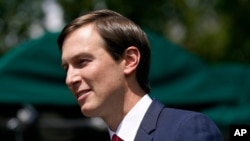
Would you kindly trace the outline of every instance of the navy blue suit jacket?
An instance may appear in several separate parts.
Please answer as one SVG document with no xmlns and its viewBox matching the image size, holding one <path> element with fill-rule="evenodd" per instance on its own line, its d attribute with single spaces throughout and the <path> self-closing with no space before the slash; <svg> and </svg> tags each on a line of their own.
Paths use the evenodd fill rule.
<svg viewBox="0 0 250 141">
<path fill-rule="evenodd" d="M 167 108 L 162 104 L 154 99 L 145 115 L 139 128 L 134 141 L 223 141 L 223 138 L 219 130 L 212 120 L 207 117 L 204 114 L 190 111 L 170 108 Z"/>
</svg>

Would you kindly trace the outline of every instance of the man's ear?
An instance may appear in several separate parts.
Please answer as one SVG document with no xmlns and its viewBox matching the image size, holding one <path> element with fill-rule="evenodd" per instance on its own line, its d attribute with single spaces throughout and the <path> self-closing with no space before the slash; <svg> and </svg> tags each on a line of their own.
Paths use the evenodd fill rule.
<svg viewBox="0 0 250 141">
<path fill-rule="evenodd" d="M 140 56 L 141 58 L 140 51 L 138 50 L 139 49 L 133 46 L 130 47 L 128 47 L 124 52 L 124 59 L 125 63 L 124 72 L 126 74 L 130 74 L 135 71 L 140 61 Z"/>
</svg>

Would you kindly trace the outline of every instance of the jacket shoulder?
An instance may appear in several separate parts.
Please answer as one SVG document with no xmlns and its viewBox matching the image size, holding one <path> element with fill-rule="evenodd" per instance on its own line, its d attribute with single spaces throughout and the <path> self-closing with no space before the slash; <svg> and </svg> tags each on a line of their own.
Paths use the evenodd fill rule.
<svg viewBox="0 0 250 141">
<path fill-rule="evenodd" d="M 203 141 L 223 141 L 223 138 L 217 126 L 216 125 L 209 117 L 202 113 L 186 110 L 171 108 L 167 108 L 165 107 L 162 111 L 158 118 L 157 126 L 155 132 L 155 137 L 162 139 L 165 138 L 172 138 L 173 141 L 183 141 L 187 140 L 198 141 L 202 140 Z"/>
</svg>

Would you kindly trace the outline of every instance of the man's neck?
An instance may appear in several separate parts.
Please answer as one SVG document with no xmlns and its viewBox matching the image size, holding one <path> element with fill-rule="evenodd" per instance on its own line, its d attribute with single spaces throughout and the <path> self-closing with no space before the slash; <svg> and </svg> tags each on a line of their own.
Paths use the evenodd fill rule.
<svg viewBox="0 0 250 141">
<path fill-rule="evenodd" d="M 111 111 L 112 115 L 108 115 L 105 119 L 104 117 L 103 119 L 107 125 L 108 125 L 111 130 L 115 132 L 117 129 L 120 123 L 127 114 L 137 103 L 145 94 L 143 91 L 143 94 L 133 94 L 135 93 L 127 94 L 124 98 L 123 104 L 122 102 L 121 105 L 122 103 L 122 108 L 117 111 Z"/>
</svg>

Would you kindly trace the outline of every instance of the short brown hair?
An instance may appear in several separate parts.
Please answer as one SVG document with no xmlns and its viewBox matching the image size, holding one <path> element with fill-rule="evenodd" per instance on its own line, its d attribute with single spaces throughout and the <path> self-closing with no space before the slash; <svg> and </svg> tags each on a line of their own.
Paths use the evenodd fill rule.
<svg viewBox="0 0 250 141">
<path fill-rule="evenodd" d="M 99 10 L 90 12 L 84 15 L 77 18 L 64 27 L 58 38 L 57 42 L 61 51 L 64 40 L 71 33 L 79 28 L 84 25 L 90 24 L 94 25 L 97 31 L 103 39 L 106 45 L 107 52 L 112 56 L 114 60 L 119 60 L 123 54 L 126 49 L 131 46 L 137 47 L 140 52 L 141 58 L 137 70 L 136 76 L 139 84 L 146 93 L 150 93 L 150 88 L 148 79 L 149 75 L 150 65 L 150 61 L 151 53 L 149 43 L 146 35 L 141 28 L 132 21 L 118 13 L 110 10 L 104 9 L 106 10 Z"/>
</svg>

